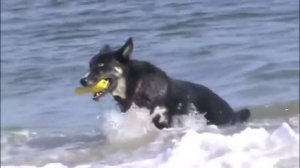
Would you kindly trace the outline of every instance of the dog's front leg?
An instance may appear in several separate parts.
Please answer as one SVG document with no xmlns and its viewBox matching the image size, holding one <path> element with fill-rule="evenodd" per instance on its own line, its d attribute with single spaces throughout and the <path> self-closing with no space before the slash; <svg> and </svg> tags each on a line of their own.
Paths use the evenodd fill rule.
<svg viewBox="0 0 300 168">
<path fill-rule="evenodd" d="M 126 112 L 131 106 L 132 102 L 125 99 L 122 99 L 122 98 L 118 96 L 114 96 L 114 98 L 117 102 L 117 104 L 119 107 L 121 112 Z"/>
<path fill-rule="evenodd" d="M 150 112 L 152 119 L 153 124 L 159 129 L 167 128 L 170 127 L 170 122 L 171 124 L 170 120 L 168 108 L 164 106 L 160 106 L 158 105 L 153 108 L 152 108 Z"/>
</svg>

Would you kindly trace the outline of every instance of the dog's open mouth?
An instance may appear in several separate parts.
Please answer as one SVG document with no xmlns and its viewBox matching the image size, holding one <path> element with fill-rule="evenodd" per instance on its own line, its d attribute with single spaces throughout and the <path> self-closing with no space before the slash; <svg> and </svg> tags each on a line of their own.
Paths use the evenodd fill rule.
<svg viewBox="0 0 300 168">
<path fill-rule="evenodd" d="M 104 80 L 108 82 L 108 86 L 104 89 L 101 91 L 93 93 L 93 95 L 92 99 L 96 101 L 97 101 L 102 97 L 107 94 L 107 93 L 112 92 L 116 85 L 116 80 L 113 78 L 104 78 L 100 80 Z"/>
<path fill-rule="evenodd" d="M 97 100 L 95 101 L 99 100 L 99 99 L 103 93 L 104 92 L 97 92 L 93 94 L 93 100 Z"/>
</svg>

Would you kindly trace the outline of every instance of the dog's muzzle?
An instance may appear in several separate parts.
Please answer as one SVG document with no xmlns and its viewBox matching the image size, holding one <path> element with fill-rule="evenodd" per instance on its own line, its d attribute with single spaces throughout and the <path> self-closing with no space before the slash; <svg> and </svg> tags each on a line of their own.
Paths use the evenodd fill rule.
<svg viewBox="0 0 300 168">
<path fill-rule="evenodd" d="M 85 87 L 90 86 L 94 84 L 95 83 L 91 81 L 86 78 L 82 78 L 81 80 L 80 78 L 80 84 Z"/>
<path fill-rule="evenodd" d="M 95 82 L 93 81 L 87 79 L 89 78 L 85 77 L 80 79 L 80 84 L 84 87 L 90 87 L 96 84 L 101 80 L 103 79 L 108 80 L 109 82 L 109 86 L 104 90 L 100 92 L 94 92 L 93 95 L 92 99 L 96 101 L 97 101 L 102 97 L 108 93 L 112 92 L 115 88 L 117 84 L 117 81 L 115 77 L 104 77 L 102 78 L 98 81 Z"/>
</svg>

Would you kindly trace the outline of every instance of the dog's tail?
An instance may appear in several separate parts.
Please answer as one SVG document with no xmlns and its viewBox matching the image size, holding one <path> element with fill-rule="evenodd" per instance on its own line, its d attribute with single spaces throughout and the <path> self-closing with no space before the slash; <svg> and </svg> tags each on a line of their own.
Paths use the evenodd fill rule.
<svg viewBox="0 0 300 168">
<path fill-rule="evenodd" d="M 236 112 L 237 118 L 237 119 L 239 122 L 243 122 L 249 119 L 250 115 L 250 110 L 246 108 L 244 109 L 242 109 Z"/>
</svg>

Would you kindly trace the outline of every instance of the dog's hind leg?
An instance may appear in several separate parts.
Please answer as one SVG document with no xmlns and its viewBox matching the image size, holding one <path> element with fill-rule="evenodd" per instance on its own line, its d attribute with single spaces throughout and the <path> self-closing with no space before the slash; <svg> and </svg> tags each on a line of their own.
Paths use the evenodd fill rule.
<svg viewBox="0 0 300 168">
<path fill-rule="evenodd" d="M 198 111 L 201 113 L 205 113 L 205 115 L 204 115 L 207 120 L 207 123 L 210 124 L 220 125 L 233 124 L 238 120 L 236 115 L 233 110 L 227 102 L 218 96 L 214 94 L 211 94 L 206 100 L 200 99 L 201 100 L 197 99 L 198 100 L 194 101 L 194 105 L 196 106 L 197 111 Z"/>
<path fill-rule="evenodd" d="M 215 102 L 207 105 L 206 109 L 200 108 L 198 103 L 198 108 L 196 103 L 196 109 L 202 113 L 207 113 L 204 115 L 207 120 L 208 125 L 209 124 L 222 125 L 234 124 L 237 122 L 243 122 L 247 120 L 250 116 L 250 110 L 248 109 L 243 109 L 236 112 L 235 113 L 231 107 L 230 107 L 228 103 L 223 100 L 219 100 L 221 101 L 218 103 Z"/>
</svg>

